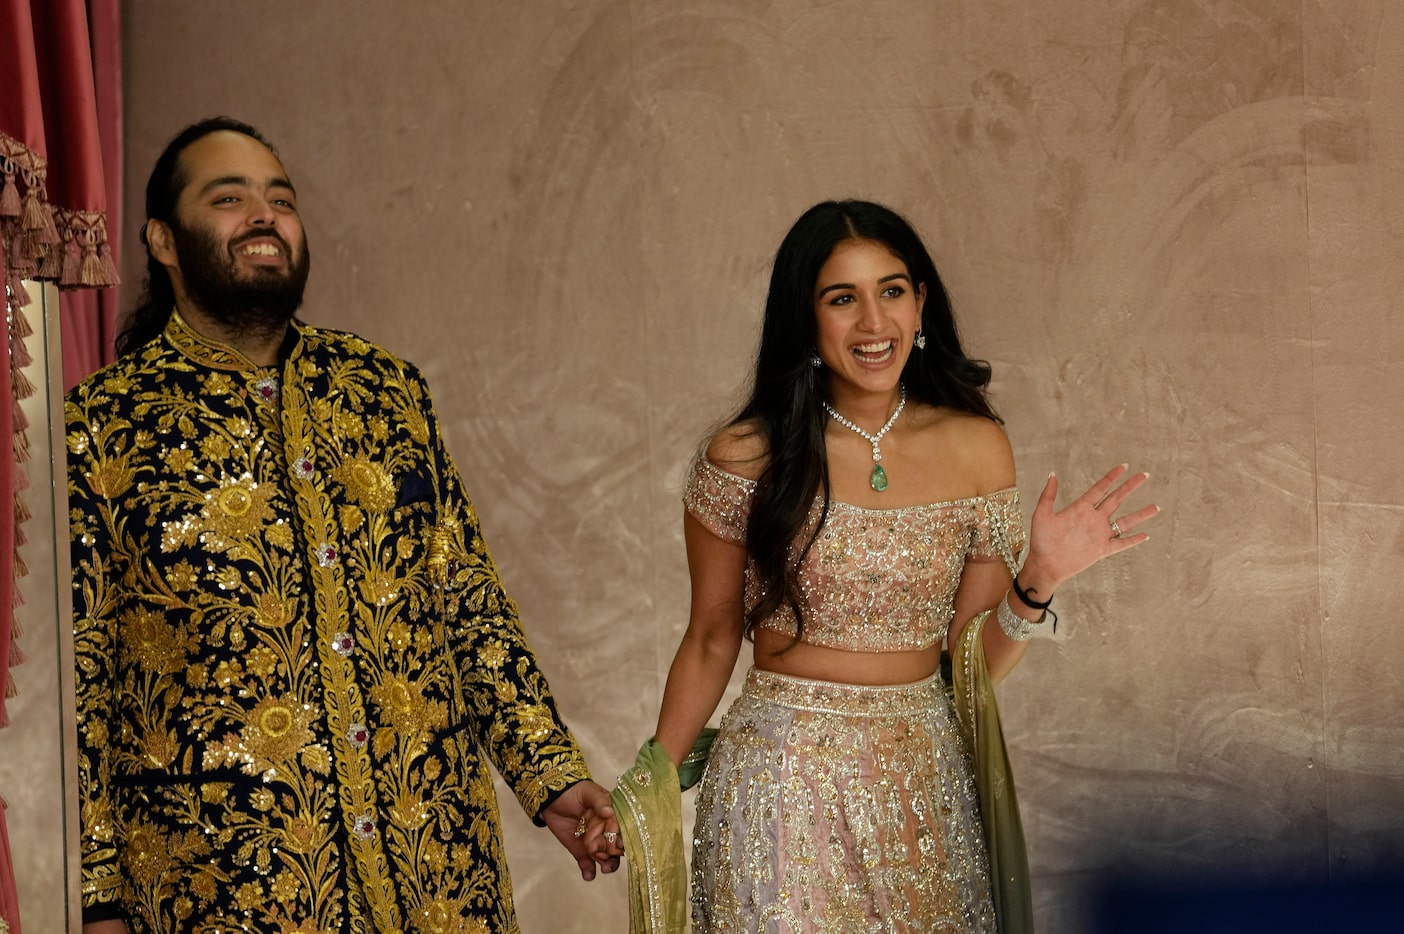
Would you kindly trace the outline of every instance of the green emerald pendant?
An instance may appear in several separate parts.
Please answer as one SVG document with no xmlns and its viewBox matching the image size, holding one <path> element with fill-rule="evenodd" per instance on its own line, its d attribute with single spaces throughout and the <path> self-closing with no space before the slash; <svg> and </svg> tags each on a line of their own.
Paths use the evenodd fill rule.
<svg viewBox="0 0 1404 934">
<path fill-rule="evenodd" d="M 888 486 L 888 480 L 887 475 L 881 464 L 875 464 L 870 477 L 870 484 L 872 489 L 877 492 L 882 492 L 886 490 Z"/>
</svg>

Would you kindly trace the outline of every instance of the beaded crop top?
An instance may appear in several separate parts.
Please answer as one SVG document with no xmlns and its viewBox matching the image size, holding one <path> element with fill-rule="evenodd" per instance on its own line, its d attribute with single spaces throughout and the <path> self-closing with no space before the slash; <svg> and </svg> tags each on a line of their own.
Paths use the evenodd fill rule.
<svg viewBox="0 0 1404 934">
<path fill-rule="evenodd" d="M 1012 487 L 982 496 L 892 509 L 867 509 L 832 500 L 824 526 L 799 569 L 800 593 L 805 611 L 804 643 L 852 651 L 879 652 L 925 649 L 943 642 L 954 613 L 954 599 L 965 561 L 1002 560 L 1013 569 L 1025 539 L 1017 489 Z M 699 454 L 690 467 L 683 495 L 685 508 L 712 533 L 727 541 L 744 543 L 755 481 L 725 472 Z M 758 626 L 792 636 L 798 631 L 793 610 L 785 603 Z M 752 561 L 746 562 L 744 604 L 748 612 L 764 595 Z M 818 496 L 796 541 L 807 542 L 820 516 L 823 502 Z M 798 544 L 791 546 L 790 560 L 798 553 Z"/>
</svg>

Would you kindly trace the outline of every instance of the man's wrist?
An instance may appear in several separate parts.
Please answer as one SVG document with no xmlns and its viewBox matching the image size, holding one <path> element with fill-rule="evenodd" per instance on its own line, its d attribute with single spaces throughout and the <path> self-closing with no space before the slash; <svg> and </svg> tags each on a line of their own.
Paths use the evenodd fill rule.
<svg viewBox="0 0 1404 934">
<path fill-rule="evenodd" d="M 582 782 L 591 780 L 588 774 L 575 778 L 567 783 L 549 792 L 540 807 L 532 818 L 534 826 L 542 827 L 546 825 L 545 814 L 563 794 Z"/>
</svg>

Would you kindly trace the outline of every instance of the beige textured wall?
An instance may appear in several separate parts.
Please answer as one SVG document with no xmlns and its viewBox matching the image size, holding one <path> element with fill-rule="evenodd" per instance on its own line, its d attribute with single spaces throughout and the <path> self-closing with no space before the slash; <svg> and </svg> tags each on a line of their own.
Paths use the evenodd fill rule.
<svg viewBox="0 0 1404 934">
<path fill-rule="evenodd" d="M 55 622 L 71 615 L 66 576 L 64 591 L 59 591 L 56 540 L 67 542 L 65 522 L 61 533 L 56 533 L 54 489 L 49 480 L 55 443 L 45 425 L 54 425 L 49 393 L 44 391 L 61 366 L 57 332 L 58 288 L 27 281 L 31 302 L 21 312 L 34 333 L 23 341 L 32 360 L 23 373 L 39 390 L 20 404 L 30 427 L 25 431 L 29 456 L 24 468 L 31 483 L 20 495 L 30 516 L 22 527 L 26 542 L 17 550 L 28 572 L 15 582 L 24 601 L 13 613 L 23 632 L 18 642 L 27 660 L 9 672 L 18 694 L 5 702 L 12 724 L 0 732 L 0 795 L 8 805 L 5 812 L 23 934 L 56 934 L 64 930 L 70 905 L 78 902 L 66 892 L 65 821 L 70 818 L 76 831 L 76 813 L 65 814 L 65 741 L 74 742 L 72 703 L 61 715 L 62 691 L 72 694 L 72 678 L 64 679 L 60 673 L 73 667 L 71 639 L 63 646 Z M 53 391 L 61 392 L 61 381 L 54 379 Z"/>
<path fill-rule="evenodd" d="M 299 188 L 316 258 L 306 316 L 363 333 L 422 365 L 507 581 L 560 698 L 602 779 L 617 773 L 649 730 L 688 603 L 677 487 L 695 441 L 734 404 L 755 338 L 769 256 L 797 213 L 825 196 L 866 196 L 900 207 L 928 236 L 957 303 L 970 349 L 991 360 L 1029 504 L 1050 468 L 1079 484 L 1119 458 L 1150 468 L 1164 515 L 1146 548 L 1083 577 L 1059 598 L 1063 624 L 1002 690 L 1045 931 L 1081 929 L 1089 887 L 1113 864 L 1334 875 L 1404 854 L 1404 689 L 1401 685 L 1404 427 L 1398 396 L 1404 372 L 1404 7 L 1389 0 L 911 0 L 375 2 L 251 0 L 235 5 L 146 0 L 127 3 L 128 206 L 164 141 L 189 120 L 224 111 L 258 124 L 279 146 Z M 563 852 L 509 807 L 508 842 L 526 932 L 624 930 L 623 879 L 580 884 Z"/>
</svg>

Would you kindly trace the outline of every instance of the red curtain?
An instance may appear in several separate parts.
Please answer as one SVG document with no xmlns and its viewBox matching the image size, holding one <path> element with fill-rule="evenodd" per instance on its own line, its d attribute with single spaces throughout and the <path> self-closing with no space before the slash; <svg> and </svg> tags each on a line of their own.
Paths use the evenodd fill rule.
<svg viewBox="0 0 1404 934">
<path fill-rule="evenodd" d="M 121 228 L 122 144 L 122 109 L 120 5 L 116 0 L 86 0 L 98 137 L 106 198 L 106 228 L 113 267 L 120 263 L 118 252 Z M 116 288 L 75 288 L 60 292 L 63 387 L 65 391 L 113 360 L 119 295 Z"/>
<path fill-rule="evenodd" d="M 0 342 L 0 387 L 10 386 L 9 400 L 0 395 L 0 727 L 7 722 L 4 699 L 13 694 L 8 668 L 20 662 L 13 609 L 22 603 L 17 582 L 26 571 L 15 549 L 24 542 L 22 526 L 29 513 L 17 493 L 27 487 L 28 423 L 18 403 L 36 390 L 23 371 L 31 361 L 24 339 L 33 333 L 22 307 L 29 302 L 23 278 L 56 281 L 67 297 L 61 300 L 66 373 L 72 383 L 110 359 L 115 306 L 111 291 L 98 291 L 118 283 L 107 231 L 118 229 L 108 210 L 120 189 L 120 5 L 114 0 L 0 0 L 0 291 L 5 292 L 7 340 Z M 19 934 L 19 920 L 3 812 L 0 806 L 0 929 Z"/>
</svg>

